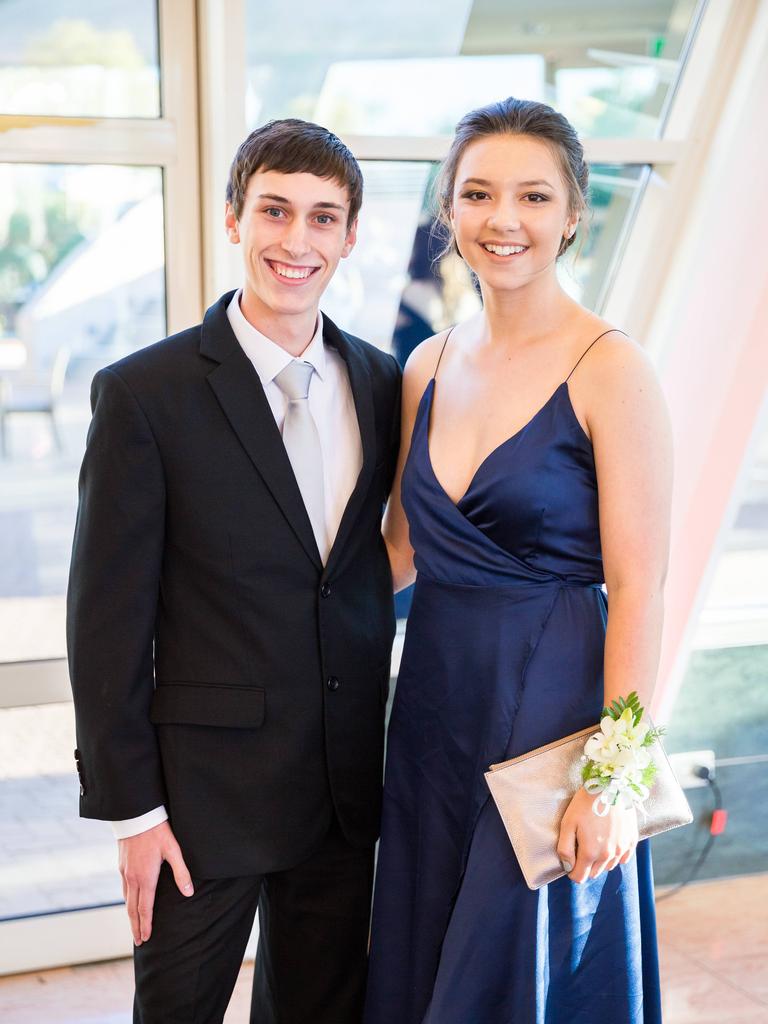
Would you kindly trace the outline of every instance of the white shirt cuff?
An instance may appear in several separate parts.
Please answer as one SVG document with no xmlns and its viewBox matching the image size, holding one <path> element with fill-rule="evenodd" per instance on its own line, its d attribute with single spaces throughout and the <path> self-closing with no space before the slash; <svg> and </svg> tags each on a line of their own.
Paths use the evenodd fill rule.
<svg viewBox="0 0 768 1024">
<path fill-rule="evenodd" d="M 168 815 L 164 805 L 160 805 L 146 813 L 130 819 L 112 822 L 112 828 L 116 839 L 125 839 L 144 832 L 168 819 Z"/>
</svg>

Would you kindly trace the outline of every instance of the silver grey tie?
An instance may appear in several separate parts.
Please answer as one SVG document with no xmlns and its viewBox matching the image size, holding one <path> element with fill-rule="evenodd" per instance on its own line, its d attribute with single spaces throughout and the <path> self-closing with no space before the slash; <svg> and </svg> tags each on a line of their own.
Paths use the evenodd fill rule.
<svg viewBox="0 0 768 1024">
<path fill-rule="evenodd" d="M 325 519 L 322 451 L 318 430 L 309 408 L 308 399 L 309 388 L 314 368 L 310 363 L 293 359 L 273 380 L 289 400 L 282 430 L 283 441 L 307 511 L 322 560 L 325 565 L 329 551 Z"/>
</svg>

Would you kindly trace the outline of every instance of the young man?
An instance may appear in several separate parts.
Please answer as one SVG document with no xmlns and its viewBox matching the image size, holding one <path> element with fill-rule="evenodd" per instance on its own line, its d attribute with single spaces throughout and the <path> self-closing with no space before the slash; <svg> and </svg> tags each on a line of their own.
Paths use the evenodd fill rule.
<svg viewBox="0 0 768 1024">
<path fill-rule="evenodd" d="M 135 942 L 135 1022 L 215 1022 L 223 1019 L 257 908 L 261 925 L 251 1020 L 268 1024 L 358 1024 L 362 1009 L 374 847 L 379 827 L 383 726 L 394 625 L 391 578 L 379 524 L 398 454 L 399 370 L 393 358 L 338 329 L 317 307 L 339 261 L 354 247 L 362 190 L 361 171 L 349 150 L 328 130 L 287 119 L 254 131 L 237 151 L 227 188 L 226 229 L 243 256 L 244 286 L 213 304 L 201 324 L 123 359 L 95 376 L 92 393 L 93 418 L 82 470 L 69 595 L 68 632 L 83 816 L 114 821 L 123 887 Z"/>
</svg>

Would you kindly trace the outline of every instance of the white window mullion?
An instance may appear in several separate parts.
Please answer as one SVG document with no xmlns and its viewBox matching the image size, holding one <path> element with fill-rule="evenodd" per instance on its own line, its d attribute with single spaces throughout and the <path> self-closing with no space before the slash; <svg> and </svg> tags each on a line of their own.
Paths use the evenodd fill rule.
<svg viewBox="0 0 768 1024">
<path fill-rule="evenodd" d="M 442 161 L 450 149 L 451 138 L 447 136 L 412 137 L 408 136 L 373 136 L 348 134 L 343 136 L 343 140 L 354 153 L 358 160 L 373 161 Z M 627 164 L 647 164 L 658 165 L 673 164 L 680 159 L 685 149 L 685 143 L 680 141 L 649 139 L 601 138 L 588 138 L 583 141 L 585 156 L 590 163 Z"/>
<path fill-rule="evenodd" d="M 199 140 L 198 129 L 198 89 L 196 5 L 192 0 L 161 0 L 158 4 L 162 108 L 164 120 L 173 125 L 175 133 L 173 150 L 164 162 L 164 187 L 166 295 L 168 333 L 173 333 L 199 321 L 203 310 L 202 289 L 202 261 Z"/>
<path fill-rule="evenodd" d="M 24 662 L 0 662 L 0 708 L 19 707 L 52 703 L 70 702 L 72 698 L 66 659 L 44 659 Z"/>
<path fill-rule="evenodd" d="M 37 116 L 0 115 L 0 162 L 22 163 L 97 164 L 114 164 L 162 166 L 175 159 L 177 129 L 171 121 L 163 119 L 116 119 L 60 118 Z"/>
<path fill-rule="evenodd" d="M 205 305 L 214 301 L 219 295 L 241 283 L 242 271 L 238 249 L 227 240 L 224 226 L 225 194 L 229 168 L 237 148 L 246 136 L 246 0 L 198 0 L 199 67 L 201 104 L 200 115 L 200 158 L 202 193 L 200 208 L 202 213 L 204 295 Z"/>
<path fill-rule="evenodd" d="M 656 142 L 663 152 L 676 155 L 676 160 L 650 160 L 653 170 L 626 248 L 620 262 L 605 311 L 607 319 L 622 325 L 643 343 L 647 343 L 657 361 L 661 358 L 661 335 L 652 328 L 659 300 L 679 253 L 679 243 L 671 243 L 683 235 L 710 147 L 753 23 L 754 4 L 720 0 L 705 7 L 665 127 L 665 138 Z M 634 143 L 639 149 L 645 143 Z"/>
</svg>

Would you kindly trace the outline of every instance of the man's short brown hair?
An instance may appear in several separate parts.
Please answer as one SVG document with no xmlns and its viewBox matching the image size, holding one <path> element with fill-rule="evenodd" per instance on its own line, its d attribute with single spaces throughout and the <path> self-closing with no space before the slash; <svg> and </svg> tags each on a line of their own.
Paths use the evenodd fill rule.
<svg viewBox="0 0 768 1024">
<path fill-rule="evenodd" d="M 313 123 L 291 118 L 271 121 L 251 133 L 239 147 L 230 169 L 225 199 L 231 204 L 238 221 L 242 214 L 248 182 L 253 174 L 259 171 L 276 171 L 282 173 L 309 173 L 324 179 L 332 179 L 347 189 L 349 199 L 348 226 L 352 224 L 359 212 L 362 203 L 363 183 L 362 173 L 356 159 L 346 145 L 330 131 Z"/>
</svg>

